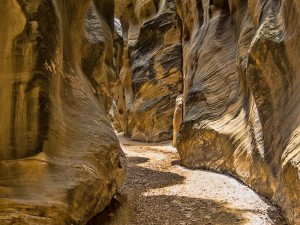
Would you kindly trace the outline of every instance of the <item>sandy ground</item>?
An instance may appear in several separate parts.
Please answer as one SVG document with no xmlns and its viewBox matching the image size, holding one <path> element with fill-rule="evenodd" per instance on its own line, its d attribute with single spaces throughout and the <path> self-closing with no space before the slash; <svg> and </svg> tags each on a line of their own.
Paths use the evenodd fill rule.
<svg viewBox="0 0 300 225">
<path fill-rule="evenodd" d="M 119 136 L 120 141 L 128 160 L 128 169 L 126 181 L 120 192 L 105 211 L 90 221 L 87 225 L 182 225 L 250 225 L 267 225 L 271 224 L 282 225 L 286 224 L 277 208 L 273 206 L 267 201 L 258 195 L 249 188 L 238 181 L 228 176 L 209 171 L 197 170 L 190 170 L 180 166 L 179 157 L 175 148 L 171 147 L 171 142 L 166 142 L 158 144 L 150 144 L 131 141 L 123 137 Z"/>
</svg>

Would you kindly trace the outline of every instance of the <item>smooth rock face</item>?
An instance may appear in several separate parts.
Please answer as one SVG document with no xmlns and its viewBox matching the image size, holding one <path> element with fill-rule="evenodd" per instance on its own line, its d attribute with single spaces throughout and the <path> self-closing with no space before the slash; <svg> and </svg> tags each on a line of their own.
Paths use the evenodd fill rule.
<svg viewBox="0 0 300 225">
<path fill-rule="evenodd" d="M 99 99 L 99 100 L 107 115 L 111 106 L 115 90 L 116 80 L 117 82 L 116 74 L 113 67 L 113 62 L 111 61 L 111 57 L 112 51 L 105 51 L 107 44 L 111 49 L 111 39 L 108 43 L 104 36 L 103 30 L 99 20 L 92 6 L 90 6 L 87 14 L 85 20 L 83 45 L 82 56 L 82 66 L 83 72 L 87 75 L 89 80 L 93 84 L 94 92 Z"/>
<path fill-rule="evenodd" d="M 117 84 L 118 80 L 119 82 L 118 76 L 120 72 L 120 68 L 122 65 L 122 60 L 121 60 L 123 52 L 123 40 L 121 36 L 114 30 L 113 35 L 113 47 L 111 41 L 111 37 L 106 37 L 99 20 L 92 6 L 89 9 L 85 19 L 84 33 L 85 37 L 83 40 L 82 57 L 82 67 L 83 71 L 88 77 L 90 81 L 93 85 L 94 90 L 93 90 L 105 110 L 106 115 L 108 115 L 111 108 L 114 97 L 116 94 L 118 85 Z M 112 52 L 112 47 L 115 49 Z"/>
<path fill-rule="evenodd" d="M 183 97 L 184 107 L 184 119 L 181 127 L 178 148 L 183 164 L 193 168 L 207 168 L 232 174 L 238 177 L 257 191 L 271 199 L 282 208 L 284 213 L 292 224 L 300 224 L 300 113 L 300 94 L 298 90 L 300 83 L 300 28 L 299 18 L 300 14 L 300 2 L 289 0 L 284 1 L 260 0 L 225 0 L 221 1 L 197 0 L 183 1 L 177 0 L 177 8 L 182 20 L 183 28 L 183 55 L 184 91 Z"/>
<path fill-rule="evenodd" d="M 84 0 L 28 0 L 1 0 L 0 5 L 0 102 L 1 106 L 0 113 L 0 224 L 83 224 L 107 205 L 122 183 L 124 175 L 124 161 L 118 141 L 100 103 L 96 95 L 100 82 L 92 82 L 87 78 L 94 75 L 93 70 L 99 71 L 98 76 L 109 77 L 113 76 L 113 40 L 112 36 L 113 22 L 113 2 L 109 0 L 94 1 L 94 6 L 100 19 L 103 33 L 102 42 L 90 43 L 90 45 L 102 44 L 100 51 L 95 45 L 93 50 L 98 51 L 96 57 L 91 49 L 87 50 L 83 27 L 90 1 Z M 103 57 L 98 64 L 83 67 L 85 56 L 95 59 L 99 56 Z"/>
<path fill-rule="evenodd" d="M 176 103 L 174 112 L 173 121 L 173 146 L 177 147 L 177 141 L 180 130 L 180 126 L 181 126 L 183 118 L 183 97 L 184 96 L 180 95 L 176 98 Z"/>
<path fill-rule="evenodd" d="M 141 0 L 137 1 L 132 1 L 132 4 L 127 4 L 123 10 L 119 9 L 125 4 L 124 1 L 116 2 L 117 11 L 122 11 L 120 18 L 123 27 L 124 49 L 123 65 L 120 75 L 120 80 L 123 88 L 120 89 L 117 100 L 117 118 L 122 119 L 119 123 L 126 136 L 130 136 L 135 140 L 151 142 L 155 142 L 172 139 L 173 133 L 172 123 L 176 97 L 182 92 L 182 56 L 181 33 L 181 23 L 177 14 L 174 0 L 161 1 L 153 0 Z"/>
</svg>

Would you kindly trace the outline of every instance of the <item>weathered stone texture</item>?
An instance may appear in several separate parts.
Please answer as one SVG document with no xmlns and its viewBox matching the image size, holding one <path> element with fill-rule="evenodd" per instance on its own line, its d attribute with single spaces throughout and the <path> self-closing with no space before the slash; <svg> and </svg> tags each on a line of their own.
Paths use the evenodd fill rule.
<svg viewBox="0 0 300 225">
<path fill-rule="evenodd" d="M 85 37 L 83 40 L 82 57 L 82 68 L 84 72 L 88 77 L 90 81 L 93 85 L 94 90 L 93 90 L 105 110 L 106 115 L 108 115 L 115 95 L 116 95 L 117 89 L 118 76 L 120 72 L 120 67 L 122 66 L 122 62 L 121 58 L 123 53 L 123 40 L 121 36 L 114 30 L 113 35 L 105 38 L 105 34 L 102 29 L 100 22 L 92 6 L 91 6 L 88 11 L 87 15 L 85 19 L 84 33 Z M 111 38 L 113 38 L 113 44 L 112 46 Z"/>
<path fill-rule="evenodd" d="M 124 161 L 118 141 L 95 94 L 101 79 L 92 84 L 87 77 L 96 75 L 93 70 L 97 70 L 98 76 L 108 77 L 113 76 L 113 42 L 112 38 L 113 20 L 113 2 L 109 0 L 94 1 L 94 5 L 100 19 L 103 33 L 101 49 L 97 47 L 98 39 L 92 49 L 86 50 L 84 36 L 84 20 L 91 1 L 84 0 L 28 0 L 1 0 L 0 5 L 0 117 L 0 224 L 82 224 L 106 206 L 122 183 L 124 172 Z M 85 57 L 95 60 L 102 58 L 98 63 L 85 66 L 83 71 L 81 60 Z"/>
<path fill-rule="evenodd" d="M 177 0 L 177 8 L 183 22 L 183 54 L 184 92 L 183 97 L 184 107 L 184 119 L 181 127 L 178 148 L 183 164 L 193 168 L 207 168 L 232 174 L 238 177 L 260 193 L 268 197 L 281 207 L 291 224 L 300 224 L 300 151 L 299 147 L 300 141 L 300 95 L 298 90 L 300 86 L 300 67 L 299 63 L 300 49 L 300 2 L 291 0 L 280 1 L 242 0 L 197 0 L 183 1 Z"/>
<path fill-rule="evenodd" d="M 119 90 L 119 96 L 117 99 L 117 111 L 121 116 L 120 126 L 126 135 L 132 137 L 132 139 L 150 142 L 155 142 L 172 139 L 172 123 L 176 97 L 182 92 L 182 71 L 181 73 L 182 64 L 181 27 L 180 19 L 177 14 L 174 0 L 160 1 L 139 0 L 127 5 L 123 10 L 119 10 L 120 6 L 117 2 L 117 11 L 122 11 L 120 17 L 123 29 L 123 36 L 125 44 L 124 53 L 123 66 L 121 70 L 120 79 L 123 88 Z"/>
</svg>

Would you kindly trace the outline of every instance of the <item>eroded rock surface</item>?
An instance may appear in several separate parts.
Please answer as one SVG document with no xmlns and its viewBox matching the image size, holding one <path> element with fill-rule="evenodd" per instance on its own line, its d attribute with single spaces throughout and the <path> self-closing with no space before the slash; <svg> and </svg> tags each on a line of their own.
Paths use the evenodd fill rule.
<svg viewBox="0 0 300 225">
<path fill-rule="evenodd" d="M 94 77 L 96 69 L 98 76 L 114 77 L 113 60 L 113 2 L 109 0 L 94 1 L 94 6 L 100 19 L 103 33 L 93 41 L 84 39 L 84 21 L 91 2 L 86 0 L 52 0 L 2 0 L 0 6 L 0 107 L 0 224 L 82 224 L 105 207 L 122 183 L 124 175 L 124 161 L 118 141 L 108 120 L 105 116 L 104 110 L 96 95 L 103 80 L 97 78 L 91 83 L 88 77 Z M 99 62 L 88 66 L 82 61 L 86 57 Z"/>
<path fill-rule="evenodd" d="M 181 128 L 178 149 L 183 165 L 194 168 L 207 168 L 232 174 L 238 177 L 257 191 L 273 200 L 276 204 L 280 205 L 291 224 L 300 224 L 300 156 L 299 152 L 300 118 L 300 95 L 298 90 L 300 83 L 299 48 L 300 34 L 299 30 L 300 2 L 289 0 L 284 1 L 238 0 L 197 0 L 183 1 L 177 0 L 177 7 L 183 26 L 183 39 L 184 107 L 184 118 Z"/>
<path fill-rule="evenodd" d="M 131 135 L 132 139 L 150 142 L 156 142 L 171 139 L 173 134 L 172 127 L 172 123 L 176 97 L 182 92 L 182 71 L 181 23 L 177 14 L 174 0 L 161 1 L 153 0 L 141 0 L 137 1 L 116 1 L 116 11 L 122 23 L 124 43 L 125 44 L 123 61 L 123 65 L 120 75 L 120 82 L 122 86 L 119 90 L 117 101 L 117 118 L 119 118 L 118 127 L 121 127 L 127 137 Z"/>
</svg>

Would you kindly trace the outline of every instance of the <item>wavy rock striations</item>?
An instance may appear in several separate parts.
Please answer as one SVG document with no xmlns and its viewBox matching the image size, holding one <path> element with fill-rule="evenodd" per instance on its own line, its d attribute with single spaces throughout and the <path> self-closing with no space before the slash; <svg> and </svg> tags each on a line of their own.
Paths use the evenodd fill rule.
<svg viewBox="0 0 300 225">
<path fill-rule="evenodd" d="M 0 102 L 1 106 L 0 115 L 0 224 L 82 224 L 105 207 L 120 186 L 124 176 L 124 161 L 118 141 L 95 94 L 100 90 L 101 79 L 95 78 L 92 86 L 88 78 L 95 75 L 94 70 L 103 77 L 114 77 L 112 45 L 113 13 L 113 3 L 109 0 L 94 1 L 94 5 L 101 22 L 103 37 L 88 44 L 84 37 L 84 20 L 91 2 L 84 0 L 52 0 L 2 0 L 0 4 L 0 29 L 5 32 L 0 32 L 0 73 L 1 87 Z M 84 58 L 91 58 L 96 61 L 100 57 L 99 63 L 86 65 Z M 98 50 L 97 44 L 101 45 Z"/>
<path fill-rule="evenodd" d="M 260 0 L 202 0 L 181 1 L 177 0 L 177 7 L 183 26 L 183 57 L 184 89 L 183 98 L 184 117 L 181 127 L 178 148 L 183 164 L 193 168 L 207 168 L 232 174 L 238 177 L 257 191 L 271 199 L 281 207 L 291 224 L 300 224 L 300 113 L 300 94 L 298 90 L 300 83 L 300 68 L 299 64 L 300 52 L 300 25 L 299 21 L 300 11 L 300 2 L 289 0 L 284 1 Z"/>
<path fill-rule="evenodd" d="M 120 75 L 120 81 L 122 88 L 118 90 L 116 117 L 119 118 L 118 127 L 122 129 L 126 136 L 131 136 L 133 139 L 150 142 L 155 142 L 172 139 L 173 133 L 172 123 L 175 106 L 176 98 L 182 91 L 182 56 L 181 33 L 181 23 L 177 14 L 174 0 L 161 1 L 151 0 L 141 0 L 132 2 L 118 1 L 116 3 L 117 13 L 122 12 L 119 16 L 122 24 L 124 43 L 124 50 L 123 65 Z"/>
<path fill-rule="evenodd" d="M 90 6 L 85 19 L 84 30 L 84 35 L 82 53 L 81 59 L 83 72 L 85 73 L 90 81 L 93 85 L 94 90 L 93 90 L 105 110 L 107 115 L 112 103 L 113 97 L 115 92 L 114 89 L 116 84 L 117 78 L 113 66 L 112 58 L 111 54 L 114 52 L 110 51 L 106 51 L 107 47 L 112 48 L 111 44 L 111 40 L 107 41 L 109 39 L 105 39 L 101 24 L 92 6 Z"/>
</svg>

